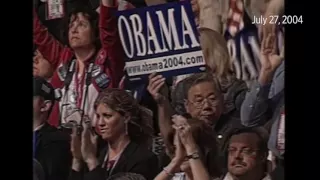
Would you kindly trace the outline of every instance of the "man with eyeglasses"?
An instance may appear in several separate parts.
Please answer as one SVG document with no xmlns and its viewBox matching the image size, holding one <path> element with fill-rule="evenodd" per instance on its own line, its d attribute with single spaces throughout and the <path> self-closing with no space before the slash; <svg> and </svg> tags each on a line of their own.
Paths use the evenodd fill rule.
<svg viewBox="0 0 320 180">
<path fill-rule="evenodd" d="M 222 177 L 221 180 L 271 180 L 270 176 L 267 172 L 267 157 L 268 153 L 266 132 L 263 132 L 263 129 L 257 128 L 241 128 L 239 129 L 235 129 L 227 136 L 225 145 L 228 171 L 227 174 Z"/>
<path fill-rule="evenodd" d="M 171 105 L 169 101 L 167 88 L 164 83 L 165 79 L 160 75 L 153 74 L 149 76 L 149 81 L 148 90 L 158 104 L 158 114 L 159 126 L 161 133 L 164 138 L 164 142 L 167 147 L 171 146 L 166 138 L 166 134 L 170 133 L 172 124 L 171 119 L 172 114 L 179 114 L 184 116 L 187 118 L 194 118 L 205 122 L 212 127 L 217 134 L 219 140 L 222 140 L 224 135 L 232 128 L 241 126 L 241 121 L 237 118 L 230 117 L 223 114 L 223 96 L 219 88 L 219 84 L 211 74 L 207 73 L 199 73 L 190 76 L 178 83 L 171 96 L 173 107 Z"/>
</svg>

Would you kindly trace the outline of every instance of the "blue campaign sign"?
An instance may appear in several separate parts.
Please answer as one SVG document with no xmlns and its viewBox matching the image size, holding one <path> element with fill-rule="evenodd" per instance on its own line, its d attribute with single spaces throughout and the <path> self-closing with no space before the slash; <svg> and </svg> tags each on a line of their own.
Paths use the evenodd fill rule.
<svg viewBox="0 0 320 180">
<path fill-rule="evenodd" d="M 135 9 L 117 12 L 118 20 L 118 26 L 119 34 L 126 57 L 126 68 L 130 81 L 139 81 L 151 73 L 156 72 L 160 73 L 166 77 L 192 73 L 201 72 L 205 70 L 205 62 L 199 41 L 199 36 L 194 19 L 191 5 L 189 1 L 185 1 L 181 2 L 169 3 L 166 4 Z"/>
<path fill-rule="evenodd" d="M 231 60 L 232 60 L 234 68 L 237 78 L 245 81 L 250 82 L 254 80 L 258 77 L 260 69 L 260 41 L 258 37 L 258 30 L 256 25 L 252 24 L 252 20 L 249 17 L 246 12 L 241 20 L 243 24 L 242 28 L 234 35 L 230 32 L 230 28 L 227 28 L 224 34 L 227 44 Z M 279 29 L 278 34 L 278 47 L 282 47 L 283 42 L 281 40 L 282 33 Z"/>
</svg>

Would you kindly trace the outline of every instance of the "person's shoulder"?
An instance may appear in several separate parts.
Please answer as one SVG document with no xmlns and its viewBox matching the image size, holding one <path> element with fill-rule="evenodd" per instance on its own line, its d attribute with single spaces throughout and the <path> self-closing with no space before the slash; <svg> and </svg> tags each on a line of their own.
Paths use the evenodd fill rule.
<svg viewBox="0 0 320 180">
<path fill-rule="evenodd" d="M 156 155 L 152 152 L 153 151 L 144 145 L 142 145 L 138 144 L 138 151 L 141 152 L 145 153 L 145 155 L 151 155 L 149 156 Z"/>
<path fill-rule="evenodd" d="M 57 128 L 49 124 L 45 124 L 42 130 L 43 137 L 46 141 L 51 143 L 54 142 L 63 142 L 65 143 L 70 141 L 70 138 L 66 132 L 63 132 L 61 131 Z"/>
<path fill-rule="evenodd" d="M 144 145 L 136 143 L 134 143 L 136 147 L 135 153 L 137 154 L 139 159 L 142 160 L 151 159 L 155 157 L 157 158 L 156 154 L 153 153 L 151 149 L 148 148 Z"/>
<path fill-rule="evenodd" d="M 236 108 L 237 107 L 239 106 L 239 103 L 242 104 L 242 100 L 241 101 L 237 103 L 236 102 L 239 96 L 240 95 L 244 96 L 240 99 L 242 99 L 244 98 L 245 93 L 247 92 L 248 88 L 248 87 L 245 81 L 235 78 L 234 79 L 229 82 L 231 83 L 229 83 L 223 87 L 222 86 L 222 91 L 224 94 L 225 101 L 228 102 L 228 101 L 236 103 Z"/>
<path fill-rule="evenodd" d="M 242 90 L 249 88 L 247 87 L 247 83 L 243 80 L 236 78 L 235 77 L 230 86 L 231 89 Z"/>
</svg>

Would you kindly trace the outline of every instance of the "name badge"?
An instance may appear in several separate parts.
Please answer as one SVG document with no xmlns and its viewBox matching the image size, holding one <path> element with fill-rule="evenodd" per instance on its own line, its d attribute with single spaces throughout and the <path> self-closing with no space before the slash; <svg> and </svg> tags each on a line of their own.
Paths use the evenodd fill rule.
<svg viewBox="0 0 320 180">
<path fill-rule="evenodd" d="M 64 17 L 64 0 L 48 0 L 47 3 L 47 15 L 46 19 L 49 20 L 56 19 Z"/>
<path fill-rule="evenodd" d="M 107 88 L 110 81 L 110 80 L 107 74 L 103 73 L 99 75 L 100 76 L 95 77 L 95 82 L 99 88 L 103 89 Z"/>
<path fill-rule="evenodd" d="M 94 65 L 92 71 L 92 77 L 96 77 L 100 74 L 101 74 L 103 70 L 102 69 L 99 65 Z"/>
</svg>

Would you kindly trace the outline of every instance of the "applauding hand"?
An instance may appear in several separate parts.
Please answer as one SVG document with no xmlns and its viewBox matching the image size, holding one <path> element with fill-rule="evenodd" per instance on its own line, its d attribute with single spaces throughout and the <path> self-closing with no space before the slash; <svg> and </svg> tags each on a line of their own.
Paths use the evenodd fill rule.
<svg viewBox="0 0 320 180">
<path fill-rule="evenodd" d="M 87 164 L 94 163 L 96 163 L 92 161 L 96 161 L 97 147 L 97 134 L 96 136 L 93 132 L 92 134 L 91 128 L 90 121 L 84 121 L 83 125 L 83 129 L 81 138 L 81 151 L 83 159 Z"/>
<path fill-rule="evenodd" d="M 188 120 L 184 117 L 180 115 L 174 115 L 172 119 L 172 120 L 174 123 L 173 128 L 176 129 L 176 133 L 177 133 L 181 142 L 181 143 L 186 151 L 187 154 L 191 154 L 197 151 L 197 146 L 194 139 L 191 131 L 191 127 L 187 121 Z"/>
</svg>

